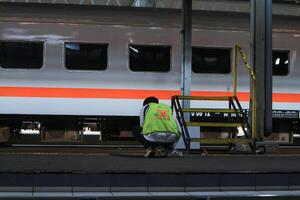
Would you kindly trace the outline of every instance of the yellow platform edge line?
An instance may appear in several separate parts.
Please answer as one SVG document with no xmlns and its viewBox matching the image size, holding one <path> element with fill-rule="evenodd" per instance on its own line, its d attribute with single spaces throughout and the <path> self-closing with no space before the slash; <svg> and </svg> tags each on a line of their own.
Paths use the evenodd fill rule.
<svg viewBox="0 0 300 200">
<path fill-rule="evenodd" d="M 179 99 L 184 100 L 222 100 L 220 101 L 230 100 L 234 98 L 233 96 L 175 96 Z"/>
<path fill-rule="evenodd" d="M 232 143 L 247 144 L 252 142 L 252 139 L 245 139 L 231 138 L 227 138 L 221 139 L 223 138 L 218 139 L 214 138 L 194 138 L 190 140 L 192 141 L 190 142 L 197 142 L 204 143 L 209 144 L 207 143 L 214 144 L 225 144 Z"/>
<path fill-rule="evenodd" d="M 182 109 L 182 112 L 212 112 L 227 113 L 240 113 L 240 110 L 236 109 L 222 109 L 206 108 L 186 108 Z"/>
<path fill-rule="evenodd" d="M 186 125 L 189 126 L 200 126 L 215 127 L 242 127 L 245 125 L 242 123 L 227 123 L 219 122 L 221 123 L 215 122 L 186 122 Z"/>
</svg>

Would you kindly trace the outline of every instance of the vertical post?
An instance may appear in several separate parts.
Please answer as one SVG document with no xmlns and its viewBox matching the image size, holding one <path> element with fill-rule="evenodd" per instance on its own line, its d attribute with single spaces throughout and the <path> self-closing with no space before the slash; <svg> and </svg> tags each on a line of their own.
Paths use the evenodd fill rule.
<svg viewBox="0 0 300 200">
<path fill-rule="evenodd" d="M 265 10 L 266 16 L 266 66 L 266 74 L 265 78 L 266 82 L 266 95 L 265 124 L 265 129 L 264 136 L 269 136 L 272 132 L 272 96 L 273 90 L 272 92 L 273 86 L 273 80 L 272 82 L 273 74 L 273 64 L 272 62 L 273 58 L 273 54 L 272 47 L 273 49 L 272 40 L 272 26 L 273 22 L 272 17 L 272 0 L 267 0 L 266 5 L 266 12 Z"/>
<path fill-rule="evenodd" d="M 188 96 L 190 95 L 191 87 L 191 72 L 192 50 L 191 46 L 192 30 L 192 0 L 182 0 L 182 16 L 183 20 L 182 41 L 182 57 L 181 78 L 181 95 Z M 190 102 L 188 101 L 184 101 L 183 106 L 184 108 L 189 107 L 190 107 Z"/>
<path fill-rule="evenodd" d="M 237 94 L 237 62 L 238 50 L 238 46 L 236 45 L 234 49 L 234 61 L 233 76 L 233 96 L 235 96 L 236 98 Z"/>
<path fill-rule="evenodd" d="M 251 64 L 255 71 L 256 81 L 251 83 L 251 100 L 253 109 L 251 114 L 252 116 L 252 123 L 256 127 L 252 127 L 254 131 L 255 139 L 262 140 L 264 136 L 272 132 L 272 0 L 251 0 Z M 254 91 L 253 88 L 257 88 Z"/>
<path fill-rule="evenodd" d="M 182 42 L 181 48 L 182 46 L 181 69 L 181 95 L 186 96 L 190 96 L 191 86 L 191 75 L 192 53 L 191 42 L 192 36 L 192 0 L 182 0 L 182 18 L 183 28 L 181 32 L 181 38 Z M 192 127 L 188 127 L 188 131 L 190 136 L 194 137 L 194 135 L 198 137 L 200 132 L 199 128 L 195 131 L 196 130 Z M 182 107 L 185 108 L 189 108 L 190 106 L 190 101 L 188 100 L 184 100 L 183 103 Z M 190 121 L 190 114 L 188 113 L 184 113 L 184 117 L 186 121 Z M 183 146 L 183 142 L 181 138 L 177 144 L 178 149 L 179 148 Z M 187 150 L 191 149 L 190 148 L 190 145 L 188 144 Z"/>
</svg>

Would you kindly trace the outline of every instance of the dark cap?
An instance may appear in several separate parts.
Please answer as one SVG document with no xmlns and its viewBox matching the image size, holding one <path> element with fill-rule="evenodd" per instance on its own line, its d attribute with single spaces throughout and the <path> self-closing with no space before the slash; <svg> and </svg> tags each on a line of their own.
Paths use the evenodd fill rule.
<svg viewBox="0 0 300 200">
<path fill-rule="evenodd" d="M 144 106 L 150 103 L 159 103 L 159 102 L 158 98 L 157 98 L 153 96 L 149 96 L 151 97 L 148 97 L 144 100 L 143 105 Z"/>
</svg>

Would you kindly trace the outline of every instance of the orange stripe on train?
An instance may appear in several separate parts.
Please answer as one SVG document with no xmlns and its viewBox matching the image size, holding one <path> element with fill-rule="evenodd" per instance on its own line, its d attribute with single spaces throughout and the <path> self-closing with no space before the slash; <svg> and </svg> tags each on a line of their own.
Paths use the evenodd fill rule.
<svg viewBox="0 0 300 200">
<path fill-rule="evenodd" d="M 122 99 L 143 99 L 149 96 L 155 96 L 161 99 L 170 99 L 172 95 L 177 95 L 181 94 L 179 90 L 149 90 L 127 89 L 117 89 L 95 88 L 59 88 L 37 87 L 0 87 L 0 97 L 15 97 L 50 98 L 99 98 Z M 300 103 L 300 93 L 273 93 L 273 102 L 293 102 Z M 230 92 L 212 91 L 192 91 L 190 95 L 197 96 L 229 96 L 233 94 Z M 238 92 L 238 97 L 240 101 L 249 101 L 249 92 Z"/>
</svg>

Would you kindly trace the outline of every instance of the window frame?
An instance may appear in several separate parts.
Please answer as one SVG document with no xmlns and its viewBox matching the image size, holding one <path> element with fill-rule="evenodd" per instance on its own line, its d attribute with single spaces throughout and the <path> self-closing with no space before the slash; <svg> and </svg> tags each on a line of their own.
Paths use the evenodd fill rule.
<svg viewBox="0 0 300 200">
<path fill-rule="evenodd" d="M 46 42 L 47 44 L 46 40 L 0 40 L 0 44 L 2 42 L 8 42 L 21 43 L 42 43 L 42 47 L 43 51 L 42 56 L 42 64 L 40 68 L 6 68 L 1 65 L 1 62 L 0 65 L 0 69 L 3 70 L 9 71 L 13 70 L 22 71 L 42 71 L 46 66 L 46 57 L 47 53 Z"/>
<path fill-rule="evenodd" d="M 207 75 L 212 75 L 227 76 L 233 73 L 233 66 L 232 68 L 233 62 L 233 49 L 230 45 L 230 47 L 225 46 L 223 47 L 218 46 L 216 47 L 198 46 L 191 46 L 192 50 L 193 50 L 193 48 L 207 49 L 216 50 L 229 50 L 229 72 L 227 73 L 205 73 L 195 72 L 193 69 L 193 59 L 191 58 L 191 71 L 193 74 L 202 75 L 200 74 Z M 193 51 L 191 51 L 191 57 L 193 56 Z"/>
<path fill-rule="evenodd" d="M 69 41 L 65 40 L 63 43 L 63 59 L 62 57 L 63 67 L 64 69 L 70 72 L 87 72 L 99 73 L 107 71 L 110 67 L 110 43 L 108 42 L 103 42 L 95 41 L 97 42 L 89 41 Z M 103 70 L 90 70 L 84 69 L 86 70 L 76 69 L 68 69 L 66 65 L 66 50 L 65 45 L 68 43 L 84 44 L 97 45 L 106 45 L 107 47 L 107 57 L 106 68 Z"/>
<path fill-rule="evenodd" d="M 149 43 L 128 43 L 126 48 L 127 54 L 127 67 L 130 72 L 137 73 L 160 73 L 164 74 L 166 73 L 170 73 L 172 70 L 173 56 L 172 58 L 173 52 L 173 46 L 171 44 L 167 44 Z M 169 61 L 170 65 L 168 71 L 135 71 L 131 69 L 130 64 L 130 45 L 136 46 L 153 47 L 168 47 L 170 48 L 170 52 Z"/>
<path fill-rule="evenodd" d="M 272 77 L 286 77 L 290 75 L 290 50 L 274 49 L 272 51 Z M 287 53 L 288 57 L 288 58 L 287 74 L 285 75 L 274 75 L 273 72 L 274 68 L 273 63 L 273 56 L 274 52 L 276 52 Z"/>
</svg>

